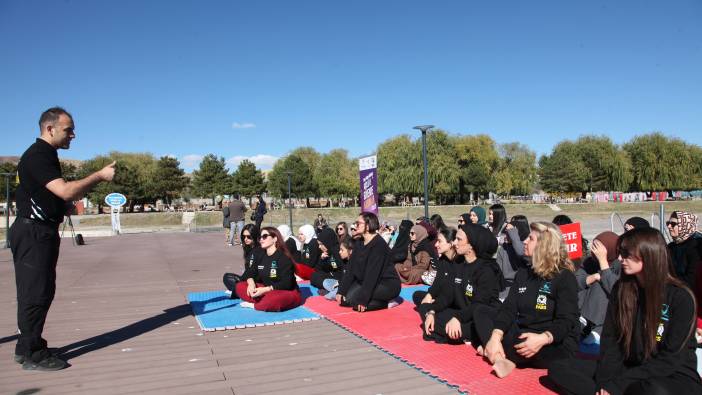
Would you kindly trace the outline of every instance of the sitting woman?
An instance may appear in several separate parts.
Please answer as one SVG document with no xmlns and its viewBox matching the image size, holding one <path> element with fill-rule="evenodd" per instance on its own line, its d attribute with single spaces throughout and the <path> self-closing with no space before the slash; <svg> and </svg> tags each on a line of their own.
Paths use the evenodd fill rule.
<svg viewBox="0 0 702 395">
<path fill-rule="evenodd" d="M 504 236 L 503 232 L 507 224 L 507 215 L 505 207 L 501 204 L 494 204 L 489 207 L 488 212 L 488 228 L 498 240 L 500 244 L 504 241 Z"/>
<path fill-rule="evenodd" d="M 293 262 L 300 262 L 300 250 L 301 244 L 299 240 L 293 235 L 291 230 L 289 226 L 285 224 L 280 224 L 277 228 L 284 240 L 289 253 L 293 259 Z"/>
<path fill-rule="evenodd" d="M 341 306 L 350 306 L 360 312 L 387 308 L 389 303 L 398 296 L 401 290 L 401 284 L 399 279 L 390 259 L 390 250 L 382 238 L 377 234 L 379 223 L 377 216 L 372 213 L 361 213 L 357 219 L 354 236 L 360 239 L 355 245 L 346 271 L 340 283 L 336 299 Z"/>
<path fill-rule="evenodd" d="M 673 266 L 675 270 L 673 274 L 686 283 L 689 288 L 694 291 L 696 287 L 697 266 L 701 263 L 700 250 L 699 244 L 701 235 L 697 231 L 697 224 L 698 218 L 694 214 L 682 211 L 674 211 L 666 223 L 667 228 L 673 241 L 667 245 L 670 250 Z"/>
<path fill-rule="evenodd" d="M 524 256 L 524 241 L 528 237 L 530 232 L 529 223 L 526 217 L 522 215 L 516 215 L 511 218 L 509 223 L 505 225 L 503 233 L 507 235 L 503 240 L 499 245 L 497 252 L 496 259 L 497 263 L 501 270 L 505 283 L 505 289 L 500 294 L 500 299 L 503 300 L 507 297 L 510 288 L 513 283 L 518 270 L 527 266 Z"/>
<path fill-rule="evenodd" d="M 340 280 L 343 276 L 345 264 L 339 253 L 339 242 L 333 230 L 328 228 L 323 228 L 317 236 L 318 245 L 321 253 L 315 272 L 311 276 L 311 284 L 318 289 L 324 289 L 324 280 L 331 279 Z"/>
<path fill-rule="evenodd" d="M 591 256 L 585 259 L 581 267 L 577 269 L 575 273 L 579 288 L 579 308 L 581 312 L 580 322 L 581 326 L 581 335 L 584 344 L 599 344 L 608 304 L 615 283 L 619 280 L 621 263 L 617 260 L 617 243 L 618 237 L 615 233 L 608 231 L 596 236 L 591 245 Z"/>
<path fill-rule="evenodd" d="M 335 228 L 336 230 L 336 234 L 339 242 L 341 243 L 342 239 L 349 237 L 350 237 L 348 230 L 348 227 L 346 222 L 341 221 L 337 223 Z"/>
<path fill-rule="evenodd" d="M 492 320 L 477 321 L 477 314 L 490 317 L 495 315 L 500 305 L 498 295 L 503 283 L 500 271 L 492 257 L 497 249 L 497 241 L 488 229 L 472 223 L 459 228 L 454 242 L 457 253 L 463 256 L 465 263 L 454 265 L 451 275 L 447 280 L 440 280 L 437 285 L 439 289 L 433 303 L 420 304 L 418 310 L 424 324 L 424 339 L 444 343 L 460 344 L 470 342 L 480 349 L 489 339 L 492 329 Z"/>
<path fill-rule="evenodd" d="M 341 260 L 344 267 L 344 271 L 350 259 L 352 253 L 354 242 L 353 238 L 348 237 L 344 237 L 339 246 L 339 257 Z M 335 300 L 340 280 L 336 278 L 327 278 L 322 283 L 323 288 L 328 292 L 323 296 L 329 300 Z"/>
<path fill-rule="evenodd" d="M 428 238 L 428 233 L 425 227 L 421 225 L 414 225 L 409 233 L 411 242 L 408 247 L 408 251 L 407 256 L 404 262 L 395 264 L 395 268 L 401 281 L 406 284 L 422 284 L 422 274 L 429 269 L 432 263 L 436 258 L 436 249 Z"/>
<path fill-rule="evenodd" d="M 296 268 L 295 273 L 301 278 L 305 280 L 309 280 L 318 263 L 321 252 L 319 248 L 314 227 L 312 225 L 306 224 L 299 228 L 298 238 L 301 244 L 300 251 L 300 260 L 295 265 Z"/>
<path fill-rule="evenodd" d="M 568 257 L 567 250 L 560 231 L 553 223 L 536 222 L 530 224 L 531 232 L 525 243 L 525 256 L 532 257 L 532 266 L 528 269 L 520 269 L 507 297 L 494 320 L 494 329 L 485 349 L 486 356 L 492 364 L 496 375 L 501 378 L 509 374 L 516 365 L 522 367 L 548 368 L 553 361 L 570 358 L 577 350 L 579 329 L 578 321 L 577 286 L 572 264 Z"/>
<path fill-rule="evenodd" d="M 684 282 L 673 276 L 670 270 L 670 255 L 662 235 L 654 228 L 635 228 L 619 237 L 618 248 L 622 271 L 621 279 L 614 287 L 606 315 L 602 340 L 600 361 L 573 359 L 556 363 L 549 369 L 548 376 L 564 394 L 672 394 L 681 395 L 702 394 L 702 382 L 697 371 L 695 350 L 696 344 L 693 334 L 695 323 L 695 301 L 691 291 Z"/>
<path fill-rule="evenodd" d="M 427 291 L 417 291 L 413 293 L 413 301 L 420 309 L 422 304 L 430 304 L 434 302 L 442 290 L 445 291 L 451 287 L 444 286 L 444 282 L 453 280 L 452 274 L 454 271 L 453 265 L 463 263 L 463 258 L 457 254 L 453 243 L 456 237 L 457 231 L 455 228 L 444 228 L 439 231 L 435 244 L 439 257 L 435 261 L 433 273 L 430 271 L 425 272 L 422 277 L 423 281 L 431 285 Z"/>
<path fill-rule="evenodd" d="M 264 253 L 259 244 L 259 232 L 257 227 L 253 224 L 247 224 L 242 229 L 240 236 L 240 240 L 242 240 L 244 263 L 244 271 L 245 271 L 254 264 L 255 260 Z M 239 297 L 236 292 L 236 284 L 242 280 L 242 276 L 234 273 L 225 273 L 223 277 L 223 282 L 227 290 L 231 292 L 230 298 L 234 299 L 240 298 Z"/>
<path fill-rule="evenodd" d="M 242 276 L 242 280 L 236 284 L 236 291 L 242 300 L 240 306 L 245 307 L 252 307 L 257 310 L 264 311 L 285 311 L 301 305 L 301 296 L 294 275 L 294 265 L 281 235 L 275 227 L 263 227 L 260 232 L 260 246 L 263 252 L 255 261 L 253 265 L 247 268 Z"/>
<path fill-rule="evenodd" d="M 415 225 L 409 220 L 402 220 L 397 231 L 398 235 L 394 244 L 391 248 L 391 263 L 401 263 L 405 261 L 407 257 L 409 247 L 411 242 L 410 238 L 410 234 L 411 228 Z"/>
<path fill-rule="evenodd" d="M 479 225 L 488 228 L 489 224 L 486 220 L 486 212 L 484 208 L 480 206 L 475 206 L 470 209 L 469 213 L 469 217 L 470 223 Z"/>
</svg>

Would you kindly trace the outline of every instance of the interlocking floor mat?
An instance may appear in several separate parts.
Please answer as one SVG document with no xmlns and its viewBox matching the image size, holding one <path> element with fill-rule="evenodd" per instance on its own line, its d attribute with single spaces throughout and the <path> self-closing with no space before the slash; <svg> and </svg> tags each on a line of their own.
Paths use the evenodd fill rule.
<svg viewBox="0 0 702 395">
<path fill-rule="evenodd" d="M 187 297 L 196 318 L 202 330 L 207 331 L 248 328 L 260 326 L 285 324 L 319 319 L 319 315 L 302 306 L 283 312 L 263 312 L 239 306 L 241 299 L 232 299 L 223 291 L 190 292 Z M 311 289 L 308 285 L 299 285 L 304 301 L 313 295 L 317 295 L 316 290 Z"/>
</svg>

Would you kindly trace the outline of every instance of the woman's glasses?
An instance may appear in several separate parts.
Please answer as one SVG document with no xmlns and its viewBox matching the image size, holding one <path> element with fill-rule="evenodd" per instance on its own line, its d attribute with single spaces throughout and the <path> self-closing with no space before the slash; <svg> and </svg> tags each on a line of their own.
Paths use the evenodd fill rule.
<svg viewBox="0 0 702 395">
<path fill-rule="evenodd" d="M 263 234 L 261 235 L 260 235 L 259 239 L 261 240 L 265 240 L 271 235 L 269 234 Z"/>
<path fill-rule="evenodd" d="M 337 227 L 337 232 L 342 231 L 345 229 L 343 227 L 339 227 L 338 229 Z"/>
<path fill-rule="evenodd" d="M 459 219 L 458 222 L 458 224 L 464 224 L 465 222 L 465 220 L 461 219 Z"/>
<path fill-rule="evenodd" d="M 678 224 L 678 222 L 676 221 L 668 221 L 667 220 L 666 225 L 672 228 L 676 227 Z"/>
<path fill-rule="evenodd" d="M 416 235 L 415 234 L 414 230 L 413 232 L 412 230 L 409 234 L 412 236 Z"/>
<path fill-rule="evenodd" d="M 250 235 L 243 235 L 243 237 L 244 239 L 253 240 L 253 237 Z"/>
</svg>

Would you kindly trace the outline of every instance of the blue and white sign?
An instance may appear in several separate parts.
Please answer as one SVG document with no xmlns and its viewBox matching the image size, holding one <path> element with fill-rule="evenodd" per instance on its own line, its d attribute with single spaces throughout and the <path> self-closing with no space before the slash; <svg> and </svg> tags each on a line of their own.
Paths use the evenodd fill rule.
<svg viewBox="0 0 702 395">
<path fill-rule="evenodd" d="M 108 205 L 112 207 L 120 207 L 126 204 L 127 200 L 127 199 L 123 194 L 117 193 L 109 193 L 105 198 L 105 203 Z"/>
</svg>

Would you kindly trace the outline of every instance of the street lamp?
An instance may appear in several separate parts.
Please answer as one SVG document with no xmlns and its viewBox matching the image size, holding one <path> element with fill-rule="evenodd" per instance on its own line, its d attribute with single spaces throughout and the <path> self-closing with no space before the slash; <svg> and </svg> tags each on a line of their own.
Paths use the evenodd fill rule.
<svg viewBox="0 0 702 395">
<path fill-rule="evenodd" d="M 9 235 L 9 225 L 10 209 L 11 205 L 10 200 L 10 196 L 9 181 L 11 176 L 16 176 L 16 173 L 0 173 L 0 175 L 4 176 L 6 181 L 6 207 L 5 211 L 6 217 L 6 231 L 5 248 L 10 248 Z"/>
<path fill-rule="evenodd" d="M 289 220 L 289 225 L 292 230 L 293 225 L 292 220 L 292 215 L 291 194 L 291 178 L 292 172 L 290 171 L 286 171 L 287 178 L 288 182 L 288 200 Z"/>
<path fill-rule="evenodd" d="M 435 125 L 420 125 L 413 128 L 421 131 L 422 135 L 422 153 L 423 159 L 424 181 L 424 216 L 427 220 L 429 217 L 429 212 L 428 205 L 429 201 L 428 196 L 428 171 L 427 162 L 426 139 L 426 134 L 428 130 L 433 128 Z"/>
</svg>

